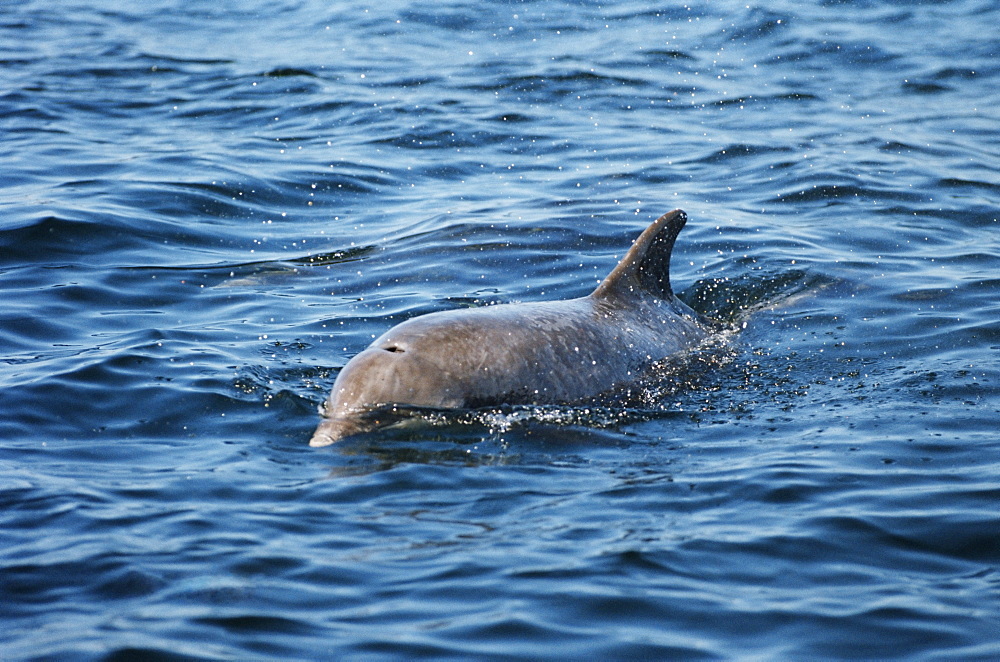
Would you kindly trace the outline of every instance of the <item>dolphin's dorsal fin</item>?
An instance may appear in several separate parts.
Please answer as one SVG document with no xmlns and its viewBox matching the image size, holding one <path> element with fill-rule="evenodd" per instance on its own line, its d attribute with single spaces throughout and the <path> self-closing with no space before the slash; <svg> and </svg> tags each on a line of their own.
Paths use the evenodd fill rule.
<svg viewBox="0 0 1000 662">
<path fill-rule="evenodd" d="M 670 299 L 674 297 L 669 278 L 671 254 L 676 238 L 688 219 L 685 212 L 678 209 L 663 215 L 650 225 L 635 241 L 627 254 L 590 296 L 598 298 L 633 297 L 646 293 L 661 299 Z"/>
</svg>

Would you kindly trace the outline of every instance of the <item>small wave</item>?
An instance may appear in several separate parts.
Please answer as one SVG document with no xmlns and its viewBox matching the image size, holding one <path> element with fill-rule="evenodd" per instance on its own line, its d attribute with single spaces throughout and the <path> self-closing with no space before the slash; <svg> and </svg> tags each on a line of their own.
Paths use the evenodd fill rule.
<svg viewBox="0 0 1000 662">
<path fill-rule="evenodd" d="M 767 155 L 778 153 L 788 153 L 792 151 L 789 147 L 785 146 L 762 145 L 756 144 L 739 143 L 726 146 L 725 148 L 717 150 L 703 157 L 692 159 L 689 163 L 703 163 L 707 164 L 716 163 L 720 163 L 735 159 Z"/>
<path fill-rule="evenodd" d="M 316 74 L 306 69 L 291 67 L 280 67 L 269 70 L 261 75 L 271 78 L 305 77 L 315 78 Z"/>
<path fill-rule="evenodd" d="M 905 92 L 922 95 L 938 94 L 950 91 L 950 87 L 939 83 L 923 80 L 905 80 L 901 86 L 902 90 Z"/>
<path fill-rule="evenodd" d="M 649 49 L 642 52 L 647 57 L 654 60 L 666 60 L 670 61 L 675 60 L 695 60 L 695 57 L 683 51 L 667 49 Z"/>
<path fill-rule="evenodd" d="M 820 98 L 810 93 L 799 92 L 777 95 L 766 95 L 762 96 L 754 95 L 750 95 L 721 99 L 710 104 L 717 107 L 736 106 L 744 107 L 754 105 L 766 107 L 771 104 L 775 104 L 783 102 L 801 102 L 816 101 Z"/>
<path fill-rule="evenodd" d="M 251 633 L 255 635 L 271 633 L 276 634 L 307 635 L 316 633 L 317 627 L 309 622 L 280 616 L 256 614 L 243 614 L 231 616 L 206 616 L 192 619 L 196 623 L 218 627 L 229 633 L 236 634 Z"/>
<path fill-rule="evenodd" d="M 683 292 L 683 299 L 701 314 L 727 324 L 738 325 L 751 315 L 762 310 L 778 307 L 802 296 L 814 293 L 834 282 L 828 277 L 798 269 L 769 271 L 761 269 L 738 276 L 702 279 Z"/>
<path fill-rule="evenodd" d="M 427 126 L 422 130 L 408 132 L 401 134 L 372 139 L 370 142 L 374 144 L 383 144 L 412 149 L 433 150 L 444 148 L 471 148 L 506 141 L 509 136 L 483 131 L 474 131 L 470 133 L 448 129 L 438 129 Z"/>
<path fill-rule="evenodd" d="M 943 178 L 938 181 L 938 186 L 951 189 L 981 190 L 995 195 L 1000 194 L 1000 183 L 971 180 L 959 178 Z"/>
<path fill-rule="evenodd" d="M 898 188 L 879 189 L 851 184 L 813 184 L 807 187 L 771 198 L 769 202 L 784 204 L 794 204 L 816 202 L 835 203 L 845 199 L 901 201 L 915 203 L 923 200 L 923 196 L 918 192 L 905 191 Z"/>
</svg>

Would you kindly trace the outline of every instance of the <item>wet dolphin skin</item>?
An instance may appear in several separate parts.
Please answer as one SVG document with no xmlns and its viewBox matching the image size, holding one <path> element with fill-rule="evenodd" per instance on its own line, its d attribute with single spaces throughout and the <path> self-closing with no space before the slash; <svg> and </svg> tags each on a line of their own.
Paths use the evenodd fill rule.
<svg viewBox="0 0 1000 662">
<path fill-rule="evenodd" d="M 393 327 L 347 363 L 338 375 L 324 408 L 324 417 L 310 441 L 310 446 L 326 446 L 350 435 L 374 429 L 385 422 L 366 414 L 386 405 L 444 408 L 471 408 L 500 405 L 569 404 L 590 399 L 638 380 L 656 362 L 693 346 L 709 335 L 710 326 L 672 293 L 668 269 L 675 239 L 686 222 L 686 213 L 677 209 L 657 219 L 637 239 L 619 264 L 589 296 L 568 300 L 503 305 L 438 312 L 416 317 Z"/>
</svg>

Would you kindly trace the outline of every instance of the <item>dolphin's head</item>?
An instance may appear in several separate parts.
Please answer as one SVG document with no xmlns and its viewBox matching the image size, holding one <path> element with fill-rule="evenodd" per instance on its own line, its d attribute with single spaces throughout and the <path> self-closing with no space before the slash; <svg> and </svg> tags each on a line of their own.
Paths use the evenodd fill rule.
<svg viewBox="0 0 1000 662">
<path fill-rule="evenodd" d="M 310 441 L 310 446 L 317 447 L 329 445 L 345 437 L 384 426 L 400 418 L 385 414 L 392 410 L 385 405 L 401 404 L 413 407 L 435 407 L 448 408 L 461 407 L 463 403 L 446 372 L 422 359 L 414 352 L 398 344 L 380 343 L 367 349 L 351 359 L 338 375 L 324 408 L 324 417 Z"/>
</svg>

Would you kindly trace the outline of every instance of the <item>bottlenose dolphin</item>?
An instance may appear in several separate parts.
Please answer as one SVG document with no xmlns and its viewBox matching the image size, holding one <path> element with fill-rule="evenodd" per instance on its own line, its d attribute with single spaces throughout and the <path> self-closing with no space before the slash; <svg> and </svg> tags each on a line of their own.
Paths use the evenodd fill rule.
<svg viewBox="0 0 1000 662">
<path fill-rule="evenodd" d="M 325 446 L 351 435 L 387 424 L 385 418 L 370 415 L 388 405 L 442 408 L 474 408 L 499 405 L 566 404 L 587 401 L 637 381 L 658 361 L 696 345 L 710 334 L 713 325 L 675 297 L 670 285 L 669 264 L 675 240 L 688 219 L 682 210 L 674 210 L 657 219 L 639 236 L 623 259 L 589 296 L 568 300 L 513 304 L 437 312 L 417 317 L 396 325 L 348 362 L 338 375 L 323 411 L 324 418 L 309 441 L 311 446 Z"/>
</svg>

